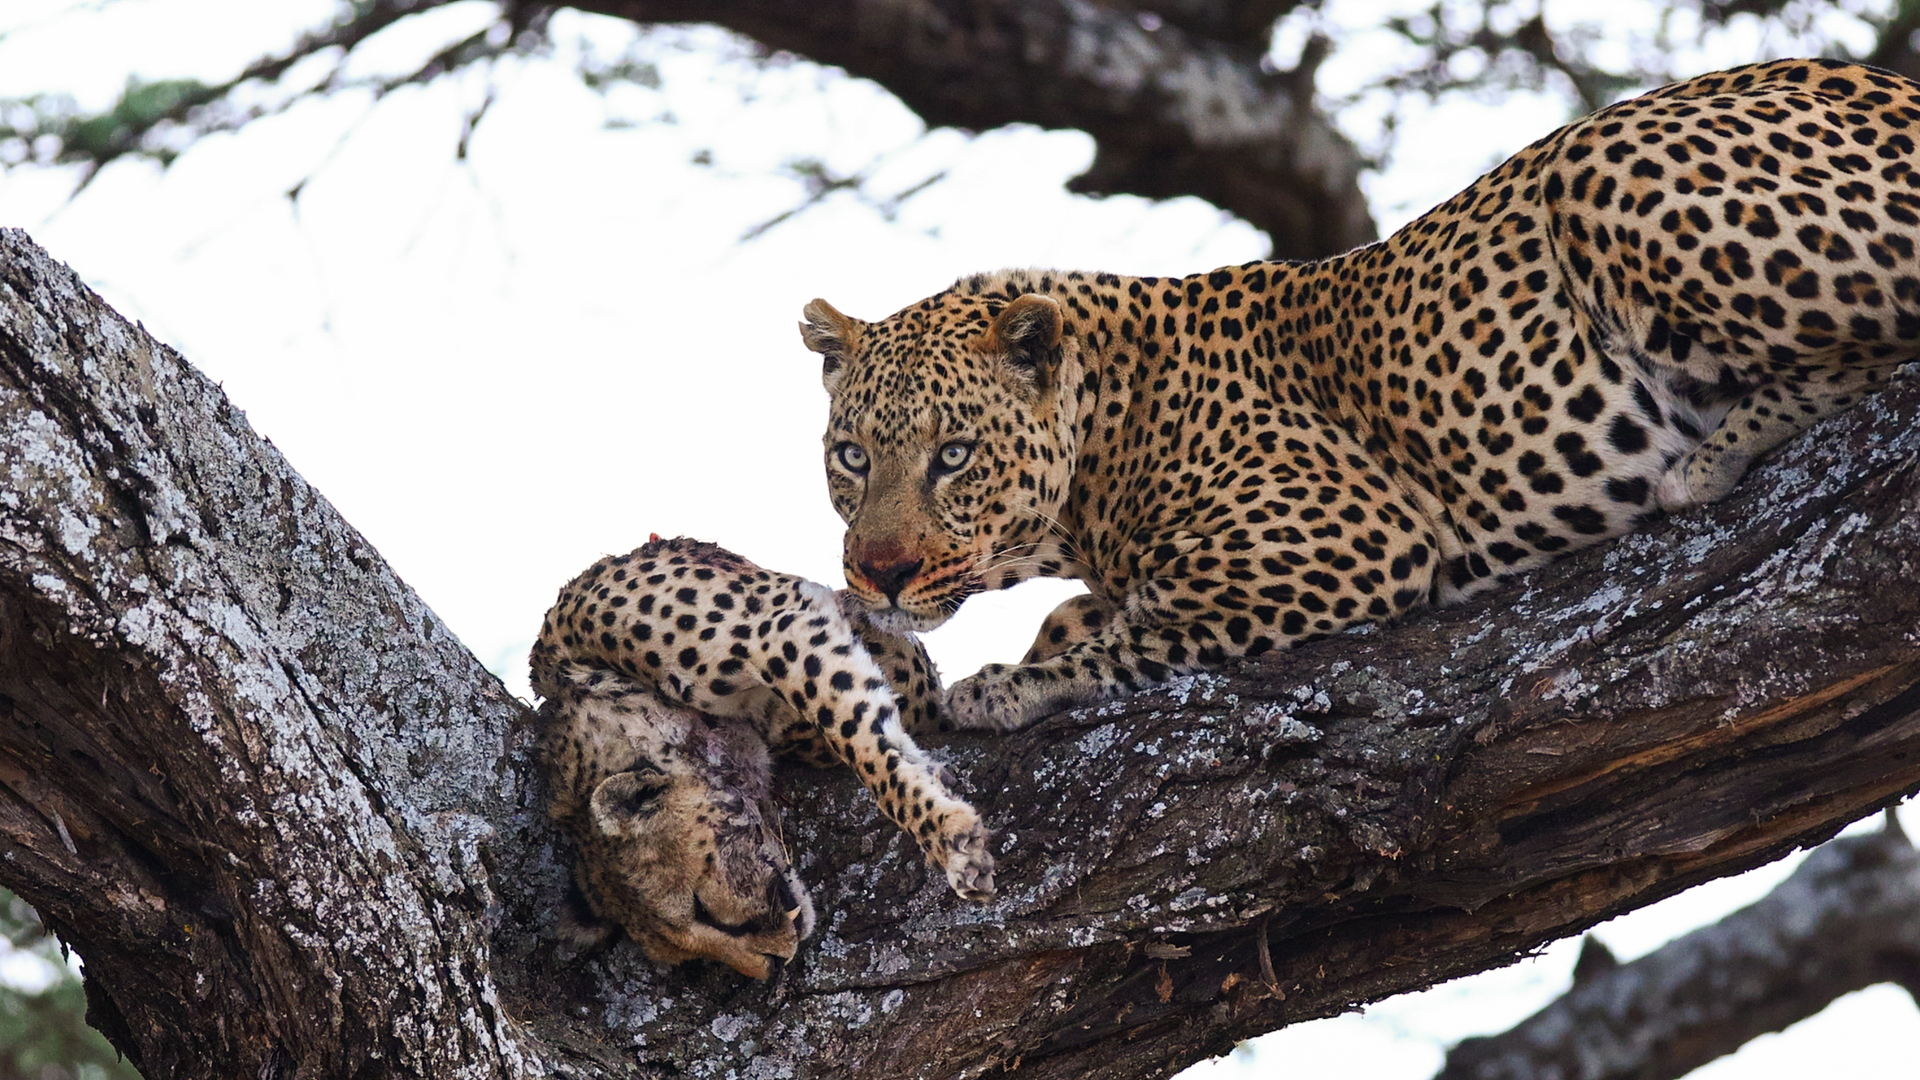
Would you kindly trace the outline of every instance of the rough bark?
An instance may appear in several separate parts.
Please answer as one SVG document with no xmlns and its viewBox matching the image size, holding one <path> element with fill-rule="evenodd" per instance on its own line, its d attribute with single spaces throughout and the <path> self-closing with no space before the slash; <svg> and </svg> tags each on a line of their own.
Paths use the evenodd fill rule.
<svg viewBox="0 0 1920 1080">
<path fill-rule="evenodd" d="M 1920 786 L 1920 386 L 1906 380 L 1782 454 L 1726 502 L 1545 570 L 1492 597 L 1384 632 L 1353 634 L 997 738 L 955 738 L 942 749 L 995 829 L 1002 895 L 984 909 L 956 902 L 846 774 L 785 771 L 789 840 L 821 910 L 821 928 L 778 986 L 702 966 L 658 971 L 626 946 L 593 961 L 562 961 L 552 925 L 564 878 L 530 778 L 531 719 L 202 376 L 119 318 L 19 232 L 0 233 L 0 880 L 36 905 L 86 960 L 95 1021 L 152 1076 L 400 1075 L 977 1076 L 1016 1066 L 1032 1077 L 1154 1078 L 1256 1033 L 1500 963 L 1621 911 L 1778 856 Z"/>
<path fill-rule="evenodd" d="M 1437 1080 L 1674 1080 L 1764 1034 L 1780 1030 L 1813 1015 L 1844 994 L 1889 981 L 1920 994 L 1920 854 L 1896 827 L 1873 834 L 1840 838 L 1814 852 L 1789 878 L 1761 901 L 1627 964 L 1576 976 L 1572 990 L 1514 1028 L 1495 1036 L 1465 1040 L 1451 1051 Z"/>
<path fill-rule="evenodd" d="M 499 1076 L 517 1061 L 516 1038 L 487 978 L 490 890 L 481 844 L 507 815 L 524 776 L 500 755 L 509 725 L 525 712 L 206 379 L 109 309 L 17 231 L 0 234 L 0 840 L 0 873 L 86 961 L 90 1020 L 149 1076 L 350 1076 L 377 1060 L 432 1076 Z"/>
</svg>

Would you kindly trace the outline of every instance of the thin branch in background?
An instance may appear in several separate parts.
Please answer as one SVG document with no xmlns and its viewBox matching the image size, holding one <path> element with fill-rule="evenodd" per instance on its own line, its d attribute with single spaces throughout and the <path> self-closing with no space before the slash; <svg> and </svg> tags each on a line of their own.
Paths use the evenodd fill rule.
<svg viewBox="0 0 1920 1080">
<path fill-rule="evenodd" d="M 885 220 L 891 221 L 895 220 L 902 205 L 916 195 L 927 190 L 948 177 L 950 171 L 941 169 L 891 196 L 874 203 L 881 212 Z"/>
<path fill-rule="evenodd" d="M 468 160 L 471 140 L 476 128 L 496 100 L 496 88 L 490 79 L 486 92 L 481 102 L 463 115 L 461 132 L 457 143 L 455 155 L 456 160 L 463 162 Z"/>
<path fill-rule="evenodd" d="M 1739 59 L 1755 61 L 1782 55 L 1813 54 L 1852 56 L 1854 52 L 1829 36 L 1823 21 L 1842 16 L 1856 19 L 1877 35 L 1878 46 L 1860 59 L 1910 75 L 1920 75 L 1920 59 L 1911 46 L 1913 31 L 1920 28 L 1920 4 L 1900 3 L 1881 13 L 1804 0 L 1710 0 L 1662 7 L 1651 26 L 1628 32 L 1605 32 L 1597 15 L 1547 17 L 1543 0 L 1486 0 L 1477 4 L 1437 2 L 1414 13 L 1394 16 L 1372 25 L 1401 37 L 1414 47 L 1411 60 L 1379 72 L 1350 93 L 1319 96 L 1322 107 L 1333 115 L 1369 116 L 1349 111 L 1372 104 L 1371 132 L 1347 130 L 1361 141 L 1371 169 L 1384 172 L 1395 164 L 1397 145 L 1415 112 L 1457 95 L 1498 103 L 1519 92 L 1564 94 L 1568 118 L 1604 106 L 1626 95 L 1696 73 L 1690 65 L 1733 20 L 1760 19 L 1764 44 Z M 1315 25 L 1343 45 L 1356 29 L 1351 20 L 1344 27 L 1322 17 Z M 1625 45 L 1626 60 L 1614 59 Z"/>
<path fill-rule="evenodd" d="M 427 84 L 443 76 L 508 56 L 542 54 L 552 48 L 547 30 L 553 9 L 508 7 L 500 20 L 438 49 L 418 66 L 397 76 L 345 77 L 350 55 L 361 42 L 411 16 L 444 5 L 448 0 L 376 0 L 357 7 L 326 29 L 302 35 L 289 49 L 254 61 L 231 79 L 207 85 L 194 80 L 131 81 L 119 100 L 104 114 L 88 117 L 68 99 L 42 95 L 0 104 L 28 109 L 31 124 L 0 124 L 0 138 L 19 138 L 28 148 L 27 159 L 47 163 L 74 163 L 83 167 L 70 199 L 85 190 L 105 166 L 125 156 L 146 156 L 168 166 L 183 146 L 215 133 L 236 131 L 254 121 L 282 113 L 307 97 L 365 90 L 375 103 L 404 87 Z M 272 83 L 301 62 L 333 49 L 340 52 L 328 74 L 312 87 L 270 103 L 236 107 L 230 100 L 242 85 L 257 81 Z M 51 152 L 35 153 L 35 147 L 52 143 Z M 459 145 L 465 150 L 469 130 Z"/>
<path fill-rule="evenodd" d="M 862 203 L 874 209 L 884 220 L 893 221 L 908 200 L 938 184 L 949 175 L 948 170 L 940 169 L 890 195 L 877 196 L 868 189 L 873 173 L 887 160 L 884 155 L 861 171 L 844 175 L 835 173 L 824 163 L 815 159 L 798 159 L 787 162 L 783 167 L 786 172 L 800 181 L 806 193 L 799 203 L 745 230 L 739 238 L 739 243 L 748 243 L 823 202 L 836 193 L 849 191 Z"/>
<path fill-rule="evenodd" d="M 4 42 L 15 34 L 36 31 L 56 24 L 77 14 L 99 14 L 120 0 L 88 0 L 84 2 L 69 0 L 69 6 L 45 14 L 37 19 L 17 24 L 6 30 L 0 30 L 0 42 Z"/>
<path fill-rule="evenodd" d="M 839 191 L 858 191 L 867 180 L 866 172 L 846 176 L 834 175 L 825 164 L 813 159 L 801 159 L 786 163 L 784 170 L 801 181 L 807 193 L 800 203 L 742 232 L 739 242 L 747 244 Z"/>
<path fill-rule="evenodd" d="M 1300 117 L 1342 115 L 1371 131 L 1342 130 L 1366 145 L 1351 164 L 1386 171 L 1415 111 L 1453 94 L 1494 101 L 1521 92 L 1563 95 L 1569 116 L 1688 72 L 1676 69 L 1733 20 L 1760 19 L 1769 52 L 1847 52 L 1822 35 L 1833 18 L 1855 19 L 1879 36 L 1866 59 L 1905 73 L 1920 74 L 1911 38 L 1920 24 L 1920 5 L 1900 3 L 1878 13 L 1806 0 L 1702 0 L 1667 8 L 1652 26 L 1603 38 L 1593 16 L 1547 18 L 1543 0 L 1485 0 L 1477 4 L 1437 2 L 1415 13 L 1364 25 L 1398 35 L 1414 47 L 1409 58 L 1343 95 L 1309 94 L 1323 54 L 1338 57 L 1361 26 L 1347 5 L 1281 0 L 1232 5 L 1201 0 L 1123 0 L 1129 22 L 1167 27 L 1161 38 L 1222 45 L 1234 56 L 1246 42 L 1267 40 L 1275 23 L 1290 31 L 1311 28 L 1310 39 L 1290 72 L 1276 70 L 1271 56 L 1260 67 L 1296 100 L 1316 100 Z M 298 101 L 364 89 L 378 102 L 395 90 L 512 55 L 550 52 L 551 4 L 495 0 L 496 18 L 480 32 L 447 44 L 415 69 L 397 76 L 348 78 L 346 60 L 363 42 L 413 16 L 449 5 L 453 0 L 357 0 L 328 26 L 300 35 L 287 49 L 257 59 L 232 78 L 208 85 L 192 80 L 130 81 L 120 100 L 100 115 L 87 115 L 70 100 L 44 95 L 0 103 L 0 141 L 21 163 L 78 165 L 70 198 L 89 188 L 102 167 L 123 156 L 145 156 L 165 166 L 192 142 L 284 112 Z M 577 66 L 582 83 L 603 93 L 612 85 L 660 87 L 659 48 L 720 51 L 759 71 L 799 61 L 793 43 L 774 35 L 775 45 L 682 24 L 703 19 L 738 23 L 723 5 L 645 4 L 644 11 L 669 22 L 647 23 L 616 4 L 587 2 L 577 9 L 629 19 L 644 41 L 607 63 L 588 55 Z M 1229 195 L 1236 191 L 1276 191 L 1273 183 L 1212 184 L 1218 170 L 1147 186 L 1121 165 L 1134 160 L 1095 122 L 1082 125 L 1099 140 L 1097 160 L 1120 170 L 1105 186 L 1139 194 L 1200 193 L 1276 235 L 1276 251 L 1298 248 L 1302 226 L 1281 209 Z M 274 83 L 297 65 L 331 51 L 340 55 L 321 81 L 264 103 L 246 101 L 245 83 Z M 1338 198 L 1360 199 L 1356 190 L 1323 198 L 1315 219 L 1334 214 Z M 899 78 L 879 77 L 909 105 L 919 100 Z M 886 216 L 905 194 L 862 200 Z M 470 120 L 456 152 L 467 151 L 477 116 Z M 832 193 L 810 190 L 802 211 Z M 756 236 L 790 218 L 790 214 L 756 226 Z M 1014 115 L 1002 121 L 1050 122 L 1045 117 Z M 609 126 L 665 120 L 612 120 Z M 758 91 L 743 84 L 743 103 Z M 105 1 L 78 10 L 104 10 Z"/>
</svg>

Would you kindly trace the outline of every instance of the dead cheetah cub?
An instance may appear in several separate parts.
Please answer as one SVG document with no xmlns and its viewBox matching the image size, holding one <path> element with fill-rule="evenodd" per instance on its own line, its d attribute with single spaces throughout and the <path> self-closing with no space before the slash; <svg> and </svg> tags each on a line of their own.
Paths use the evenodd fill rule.
<svg viewBox="0 0 1920 1080">
<path fill-rule="evenodd" d="M 544 699 L 540 761 L 549 792 L 549 811 L 580 847 L 577 877 L 597 916 L 618 924 L 658 963 L 673 964 L 698 957 L 717 959 L 754 978 L 765 978 L 813 928 L 813 909 L 782 845 L 770 785 L 769 753 L 794 754 L 820 766 L 840 761 L 854 769 L 886 815 L 915 840 L 959 895 L 976 901 L 992 897 L 994 865 L 978 813 L 949 790 L 942 771 L 910 737 L 941 728 L 940 685 L 918 640 L 876 631 L 857 604 L 843 604 L 834 591 L 795 576 L 773 573 L 710 543 L 656 539 L 626 555 L 601 559 L 561 590 L 530 657 L 533 687 Z"/>
</svg>

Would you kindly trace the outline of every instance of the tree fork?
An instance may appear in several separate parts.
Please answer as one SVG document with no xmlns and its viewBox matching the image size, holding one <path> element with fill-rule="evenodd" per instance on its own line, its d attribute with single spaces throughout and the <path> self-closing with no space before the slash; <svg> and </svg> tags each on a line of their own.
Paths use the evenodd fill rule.
<svg viewBox="0 0 1920 1080">
<path fill-rule="evenodd" d="M 1002 894 L 986 908 L 958 903 L 843 771 L 783 770 L 790 843 L 822 911 L 821 928 L 780 982 L 764 986 L 703 964 L 662 972 L 625 945 L 592 960 L 562 958 L 552 924 L 566 879 L 531 776 L 532 711 L 512 699 L 206 379 L 115 314 L 16 230 L 0 234 L 0 875 L 86 959 L 94 1017 L 149 1075 L 717 1076 L 759 1068 L 797 1076 L 912 1076 L 1157 1077 L 1253 1034 L 1484 968 L 1700 881 L 1766 862 L 1920 786 L 1920 386 L 1908 378 L 1779 455 L 1726 501 L 1538 572 L 1493 596 L 1385 631 L 1350 634 L 999 737 L 955 737 L 941 749 L 995 829 Z"/>
</svg>

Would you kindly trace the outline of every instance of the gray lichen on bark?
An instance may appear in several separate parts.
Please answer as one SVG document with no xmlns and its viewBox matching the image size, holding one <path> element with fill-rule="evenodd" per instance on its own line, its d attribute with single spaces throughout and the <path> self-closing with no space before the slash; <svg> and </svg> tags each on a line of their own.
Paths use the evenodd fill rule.
<svg viewBox="0 0 1920 1080">
<path fill-rule="evenodd" d="M 524 780 L 501 767 L 506 730 L 521 711 L 428 610 L 202 375 L 121 319 L 17 231 L 0 238 L 0 445 L 6 446 L 0 521 L 0 661 L 5 760 L 34 781 L 31 793 L 9 785 L 6 860 L 23 892 L 89 963 L 90 986 L 132 977 L 141 968 L 198 970 L 233 1000 L 220 1005 L 193 983 L 163 989 L 200 1008 L 234 1008 L 229 1030 L 203 1030 L 181 1048 L 160 1018 L 95 989 L 95 1008 L 141 1062 L 221 1060 L 257 1032 L 245 1014 L 278 1007 L 305 1016 L 258 1021 L 278 1030 L 265 1055 L 352 1071 L 327 1048 L 309 1060 L 300 1044 L 345 1023 L 380 1029 L 360 1051 L 416 1061 L 449 1075 L 492 1075 L 518 1059 L 518 1041 L 483 967 L 469 978 L 443 978 L 486 954 L 486 924 L 473 916 L 494 902 L 481 851 Z M 254 962 L 222 965 L 207 953 L 233 950 Z"/>
</svg>

